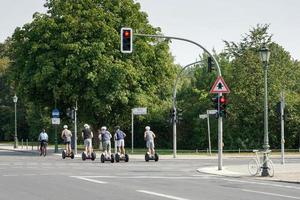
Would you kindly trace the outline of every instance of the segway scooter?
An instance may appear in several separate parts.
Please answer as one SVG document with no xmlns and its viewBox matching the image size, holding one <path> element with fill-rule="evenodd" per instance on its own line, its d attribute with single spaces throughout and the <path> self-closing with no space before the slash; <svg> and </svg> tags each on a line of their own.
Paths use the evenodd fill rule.
<svg viewBox="0 0 300 200">
<path fill-rule="evenodd" d="M 69 157 L 72 159 L 74 159 L 74 154 L 71 150 L 71 153 L 67 154 L 66 150 L 63 150 L 62 153 L 62 159 L 66 159 L 64 158 Z"/>
<path fill-rule="evenodd" d="M 156 162 L 159 160 L 159 156 L 156 152 L 154 155 L 149 153 L 150 152 L 146 152 L 145 157 L 145 161 L 148 162 L 150 160 L 154 160 Z"/>
<path fill-rule="evenodd" d="M 128 162 L 129 161 L 129 157 L 128 154 L 122 154 L 118 152 L 118 153 L 115 154 L 115 158 L 116 162 L 123 161 Z"/>
<path fill-rule="evenodd" d="M 102 153 L 100 159 L 101 163 L 104 163 L 106 161 L 111 161 L 109 162 L 114 163 L 115 157 L 114 159 L 114 154 L 112 154 L 109 156 L 108 156 L 104 153 Z"/>
<path fill-rule="evenodd" d="M 82 160 L 85 161 L 87 159 L 91 159 L 93 162 L 96 158 L 96 154 L 97 153 L 93 152 L 89 155 L 88 155 L 84 152 L 82 152 Z"/>
</svg>

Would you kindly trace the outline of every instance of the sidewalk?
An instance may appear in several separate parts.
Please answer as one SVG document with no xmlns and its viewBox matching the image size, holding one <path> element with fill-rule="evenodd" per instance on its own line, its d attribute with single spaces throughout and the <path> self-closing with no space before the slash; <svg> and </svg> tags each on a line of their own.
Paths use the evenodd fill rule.
<svg viewBox="0 0 300 200">
<path fill-rule="evenodd" d="M 258 175 L 254 177 L 249 174 L 248 169 L 248 165 L 233 165 L 223 166 L 222 170 L 218 170 L 217 167 L 205 167 L 197 169 L 198 172 L 224 176 L 231 177 L 245 177 L 262 180 L 277 181 L 283 182 L 296 183 L 300 184 L 300 163 L 285 163 L 284 165 L 275 163 L 277 164 L 274 164 L 274 177 L 262 177 Z"/>
</svg>

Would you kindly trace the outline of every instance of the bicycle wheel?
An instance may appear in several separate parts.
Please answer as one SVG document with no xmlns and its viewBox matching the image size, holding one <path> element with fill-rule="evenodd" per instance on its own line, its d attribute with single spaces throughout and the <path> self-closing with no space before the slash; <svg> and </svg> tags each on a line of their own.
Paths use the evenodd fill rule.
<svg viewBox="0 0 300 200">
<path fill-rule="evenodd" d="M 248 170 L 251 176 L 254 176 L 258 174 L 259 172 L 259 168 L 260 170 L 259 164 L 257 160 L 253 158 L 254 159 L 249 160 L 248 165 Z"/>
<path fill-rule="evenodd" d="M 267 168 L 269 176 L 272 177 L 274 176 L 274 169 L 273 162 L 270 160 L 268 160 L 268 167 Z"/>
</svg>

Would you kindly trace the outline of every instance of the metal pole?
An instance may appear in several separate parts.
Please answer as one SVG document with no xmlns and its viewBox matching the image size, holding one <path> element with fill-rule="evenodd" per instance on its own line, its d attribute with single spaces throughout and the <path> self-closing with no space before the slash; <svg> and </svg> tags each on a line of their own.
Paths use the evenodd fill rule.
<svg viewBox="0 0 300 200">
<path fill-rule="evenodd" d="M 269 147 L 268 129 L 268 98 L 267 81 L 267 73 L 268 65 L 269 64 L 265 63 L 264 68 L 264 89 L 265 93 L 264 98 L 264 143 L 263 147 L 265 152 L 268 151 L 270 146 Z M 262 173 L 261 175 L 264 176 L 268 176 L 269 174 L 267 168 L 268 168 L 268 164 L 266 161 L 266 154 L 264 154 L 263 159 L 264 163 Z"/>
<path fill-rule="evenodd" d="M 58 153 L 58 144 L 57 131 L 57 125 L 55 125 L 55 151 L 53 152 Z"/>
<path fill-rule="evenodd" d="M 281 96 L 280 109 L 281 125 L 281 164 L 285 164 L 285 160 L 284 149 L 285 149 L 284 144 L 285 143 L 284 136 L 284 96 L 283 92 L 281 92 Z"/>
<path fill-rule="evenodd" d="M 176 79 L 174 83 L 173 94 L 173 110 L 175 111 L 174 113 L 173 120 L 172 124 L 173 122 L 173 158 L 176 158 L 177 154 L 177 122 L 177 118 L 176 101 L 177 87 L 178 81 L 180 77 L 180 76 L 185 69 L 193 65 L 200 63 L 202 61 L 198 61 L 191 63 L 183 67 L 178 74 L 177 73 Z"/>
<path fill-rule="evenodd" d="M 208 147 L 209 151 L 209 155 L 211 156 L 211 146 L 210 131 L 210 127 L 209 114 L 207 109 L 207 119 L 208 133 L 208 141 L 209 149 Z"/>
<path fill-rule="evenodd" d="M 75 133 L 74 137 L 75 141 L 74 149 L 74 153 L 76 156 L 78 152 L 77 151 L 77 111 L 78 109 L 77 104 L 77 100 L 76 102 L 75 108 L 74 111 L 75 109 L 74 116 L 75 114 L 74 119 L 74 135 Z"/>
<path fill-rule="evenodd" d="M 28 149 L 28 139 L 26 139 L 26 149 Z"/>
<path fill-rule="evenodd" d="M 176 126 L 177 116 L 176 117 L 177 113 L 176 108 L 174 103 L 173 108 L 173 116 L 174 114 L 173 119 L 173 158 L 176 158 L 177 154 L 177 126 L 176 128 L 177 124 Z M 172 102 L 175 103 L 175 101 Z"/>
<path fill-rule="evenodd" d="M 14 148 L 18 148 L 18 144 L 17 131 L 17 102 L 13 102 L 15 103 L 14 107 L 15 105 L 15 133 L 14 137 L 15 141 L 14 144 Z"/>
<path fill-rule="evenodd" d="M 219 76 L 223 76 L 221 75 L 221 71 L 218 63 L 214 56 L 205 48 L 201 45 L 198 43 L 194 42 L 194 41 L 183 38 L 176 37 L 170 36 L 159 35 L 143 34 L 135 33 L 134 36 L 151 37 L 157 38 L 161 38 L 172 39 L 179 40 L 191 43 L 199 47 L 204 51 L 210 56 L 211 56 L 214 62 L 217 66 L 217 71 Z"/>
<path fill-rule="evenodd" d="M 133 145 L 134 141 L 134 118 L 133 109 L 132 111 L 132 118 L 131 122 L 132 120 L 131 131 L 132 135 L 131 142 L 131 153 L 133 153 L 134 143 Z"/>
<path fill-rule="evenodd" d="M 223 163 L 222 159 L 223 147 L 223 138 L 222 140 L 223 136 L 222 136 L 223 134 L 223 129 L 222 116 L 220 114 L 220 98 L 222 94 L 223 93 L 218 93 L 218 170 L 222 170 Z"/>
</svg>

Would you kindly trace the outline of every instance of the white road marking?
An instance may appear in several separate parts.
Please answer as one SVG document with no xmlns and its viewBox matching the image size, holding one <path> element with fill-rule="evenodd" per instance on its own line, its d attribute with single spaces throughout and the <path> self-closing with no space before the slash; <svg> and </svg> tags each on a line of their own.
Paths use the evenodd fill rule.
<svg viewBox="0 0 300 200">
<path fill-rule="evenodd" d="M 79 179 L 91 182 L 96 183 L 102 184 L 106 184 L 108 182 L 100 181 L 96 180 L 84 177 L 80 176 L 70 176 L 70 177 Z"/>
<path fill-rule="evenodd" d="M 23 176 L 35 176 L 39 174 L 37 174 L 23 174 Z"/>
<path fill-rule="evenodd" d="M 266 192 L 256 191 L 252 190 L 242 189 L 242 191 L 248 192 L 261 194 L 273 196 L 288 198 L 295 199 L 300 199 L 299 197 L 290 196 L 286 195 L 284 195 L 273 193 Z"/>
<path fill-rule="evenodd" d="M 4 175 L 2 176 L 9 177 L 15 177 L 19 175 L 13 174 L 9 175 Z"/>
<path fill-rule="evenodd" d="M 231 182 L 236 182 L 245 183 L 258 185 L 262 185 L 271 186 L 284 188 L 295 189 L 300 190 L 300 187 L 293 186 L 283 185 L 271 183 L 261 182 L 247 181 L 239 180 L 229 179 L 223 178 L 223 180 Z"/>
<path fill-rule="evenodd" d="M 166 198 L 170 199 L 179 200 L 187 200 L 189 199 L 174 196 L 163 194 L 149 191 L 143 190 L 136 190 L 137 192 L 144 193 L 152 195 Z"/>
<path fill-rule="evenodd" d="M 185 179 L 191 180 L 196 179 L 200 179 L 207 178 L 207 176 L 181 176 L 183 177 L 177 176 L 92 176 L 86 175 L 88 176 L 81 176 L 79 177 L 92 178 L 105 178 L 122 179 L 168 179 L 172 180 L 176 179 L 180 180 L 181 179 L 187 180 Z"/>
</svg>

